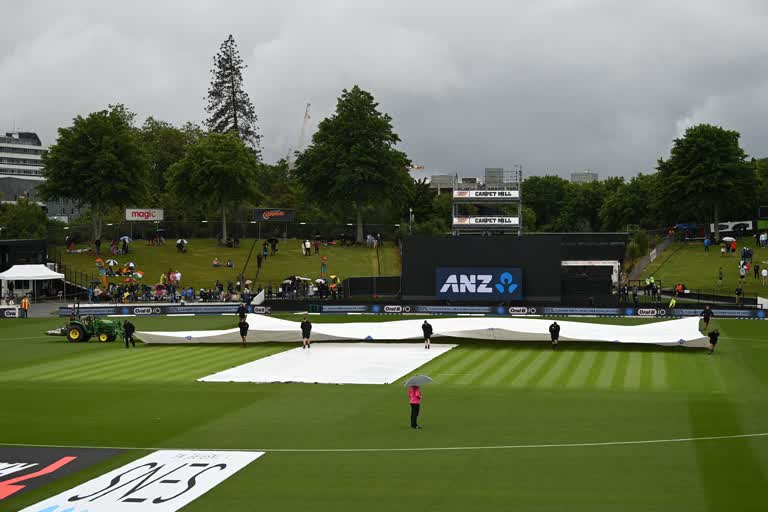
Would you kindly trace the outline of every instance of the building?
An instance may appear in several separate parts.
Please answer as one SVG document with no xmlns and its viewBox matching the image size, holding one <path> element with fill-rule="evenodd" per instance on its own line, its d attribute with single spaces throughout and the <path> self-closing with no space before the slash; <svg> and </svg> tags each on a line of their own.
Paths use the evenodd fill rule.
<svg viewBox="0 0 768 512">
<path fill-rule="evenodd" d="M 481 187 L 476 178 L 464 178 L 456 183 L 452 193 L 452 231 L 454 235 L 505 235 L 509 234 L 520 235 L 522 231 L 522 170 L 505 171 L 502 169 L 490 168 L 485 170 L 486 181 Z"/>
<path fill-rule="evenodd" d="M 0 138 L 0 199 L 4 201 L 15 201 L 25 196 L 35 201 L 40 201 L 36 189 L 44 180 L 43 172 L 42 156 L 47 150 L 36 133 L 28 132 L 9 132 Z M 65 220 L 72 216 L 79 215 L 80 211 L 72 202 L 58 200 L 41 203 L 46 209 L 49 217 L 59 218 Z"/>
<path fill-rule="evenodd" d="M 449 192 L 453 190 L 456 177 L 452 175 L 432 175 L 430 179 L 430 188 L 437 189 L 438 193 L 445 191 Z"/>
<path fill-rule="evenodd" d="M 587 171 L 575 172 L 571 173 L 571 183 L 587 183 L 599 181 L 599 174 L 588 170 Z"/>
</svg>

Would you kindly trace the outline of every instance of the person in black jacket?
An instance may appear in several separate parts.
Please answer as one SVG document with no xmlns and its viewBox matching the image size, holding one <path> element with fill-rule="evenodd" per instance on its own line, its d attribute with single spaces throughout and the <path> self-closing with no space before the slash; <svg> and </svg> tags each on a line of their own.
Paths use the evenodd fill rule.
<svg viewBox="0 0 768 512">
<path fill-rule="evenodd" d="M 560 328 L 556 321 L 550 325 L 549 330 L 551 336 L 552 350 L 556 350 L 559 338 Z"/>
<path fill-rule="evenodd" d="M 238 307 L 237 313 L 240 319 L 244 319 L 246 315 L 247 311 L 246 305 L 242 302 L 241 302 Z"/>
<path fill-rule="evenodd" d="M 242 343 L 242 345 L 245 349 L 246 345 L 246 341 L 249 325 L 245 319 L 245 316 L 241 316 L 238 325 L 240 332 Z"/>
<path fill-rule="evenodd" d="M 129 320 L 125 320 L 123 324 L 125 347 L 126 349 L 129 348 L 129 341 L 134 348 L 135 346 L 135 342 L 133 338 L 133 334 L 135 331 L 135 327 Z"/>
<path fill-rule="evenodd" d="M 303 342 L 303 349 L 309 349 L 311 345 L 310 338 L 311 333 L 312 325 L 306 316 L 305 316 L 300 326 L 301 327 Z"/>
<path fill-rule="evenodd" d="M 720 334 L 718 329 L 716 329 L 708 333 L 708 336 L 710 340 L 709 350 L 708 354 L 711 355 L 714 351 Z"/>
<path fill-rule="evenodd" d="M 710 322 L 711 318 L 714 314 L 708 305 L 706 305 L 704 311 L 699 315 L 704 318 L 703 319 L 705 329 L 707 328 Z"/>
<path fill-rule="evenodd" d="M 423 338 L 424 336 L 425 349 L 430 349 L 431 337 L 433 333 L 433 329 L 426 319 L 422 324 Z"/>
</svg>

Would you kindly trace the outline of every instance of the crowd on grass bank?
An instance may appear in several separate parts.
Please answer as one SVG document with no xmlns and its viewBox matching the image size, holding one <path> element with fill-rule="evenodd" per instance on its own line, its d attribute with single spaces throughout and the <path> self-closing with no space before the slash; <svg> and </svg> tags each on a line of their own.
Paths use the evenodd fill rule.
<svg viewBox="0 0 768 512">
<path fill-rule="evenodd" d="M 98 256 L 95 261 L 99 276 L 88 284 L 86 294 L 89 303 L 115 303 L 160 302 L 178 303 L 195 302 L 241 302 L 250 303 L 261 294 L 263 300 L 285 299 L 290 300 L 316 299 L 335 300 L 343 298 L 344 294 L 341 276 L 328 274 L 328 256 L 320 255 L 321 247 L 329 244 L 316 239 L 313 244 L 306 240 L 300 243 L 304 255 L 311 255 L 312 247 L 319 258 L 319 277 L 314 279 L 293 274 L 278 282 L 258 282 L 265 264 L 279 256 L 279 241 L 272 237 L 260 245 L 255 258 L 255 277 L 247 280 L 242 270 L 233 281 L 216 279 L 212 286 L 197 289 L 183 282 L 183 276 L 181 270 L 170 268 L 161 274 L 157 283 L 149 284 L 144 281 L 145 273 L 132 261 L 120 263 L 113 257 L 105 260 Z M 215 256 L 211 263 L 211 267 L 234 269 L 236 264 L 229 258 L 224 262 Z M 187 241 L 179 238 L 176 245 L 180 254 L 187 251 Z"/>
</svg>

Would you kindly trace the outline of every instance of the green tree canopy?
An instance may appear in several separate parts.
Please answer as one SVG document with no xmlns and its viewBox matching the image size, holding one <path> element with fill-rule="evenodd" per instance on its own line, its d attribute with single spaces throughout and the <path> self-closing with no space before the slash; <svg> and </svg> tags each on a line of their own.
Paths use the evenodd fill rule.
<svg viewBox="0 0 768 512">
<path fill-rule="evenodd" d="M 253 152 L 233 133 L 220 134 L 210 133 L 191 145 L 183 159 L 170 167 L 169 184 L 170 188 L 180 201 L 201 205 L 213 210 L 222 211 L 222 239 L 227 240 L 227 230 L 226 215 L 228 211 L 247 201 L 254 202 L 258 199 L 255 184 L 258 162 Z"/>
<path fill-rule="evenodd" d="M 59 128 L 57 141 L 43 157 L 43 174 L 47 181 L 37 188 L 43 199 L 70 199 L 80 207 L 88 207 L 91 212 L 94 239 L 101 239 L 104 213 L 110 208 L 130 206 L 141 200 L 145 194 L 146 159 L 136 130 L 131 124 L 134 115 L 121 105 L 110 105 L 110 109 L 91 113 L 87 117 L 77 116 L 70 127 Z"/>
<path fill-rule="evenodd" d="M 393 130 L 391 117 L 378 111 L 378 105 L 371 94 L 355 86 L 350 90 L 343 90 L 334 114 L 320 123 L 318 131 L 313 136 L 312 143 L 298 158 L 296 164 L 296 176 L 315 200 L 326 203 L 329 207 L 343 212 L 349 209 L 356 214 L 358 241 L 363 237 L 363 212 L 375 203 L 400 208 L 407 197 L 412 180 L 406 168 L 411 164 L 405 153 L 394 149 L 400 138 Z"/>
<path fill-rule="evenodd" d="M 45 211 L 36 203 L 26 198 L 21 198 L 14 203 L 0 204 L 0 238 L 11 239 L 46 238 L 47 230 L 47 217 Z"/>
<path fill-rule="evenodd" d="M 669 160 L 658 159 L 658 166 L 660 182 L 660 204 L 664 206 L 674 221 L 713 221 L 716 235 L 719 239 L 719 214 L 729 202 L 738 201 L 752 204 L 755 190 L 755 177 L 754 168 L 745 161 L 746 155 L 739 143 L 740 136 L 738 132 L 707 124 L 701 124 L 687 129 L 683 137 L 675 140 Z"/>
<path fill-rule="evenodd" d="M 165 206 L 167 201 L 167 188 L 168 170 L 175 163 L 183 159 L 189 146 L 204 135 L 202 131 L 196 124 L 188 123 L 179 129 L 169 123 L 150 116 L 146 120 L 140 130 L 140 140 L 146 153 L 148 166 L 147 181 L 148 194 L 147 205 L 157 207 Z"/>
</svg>

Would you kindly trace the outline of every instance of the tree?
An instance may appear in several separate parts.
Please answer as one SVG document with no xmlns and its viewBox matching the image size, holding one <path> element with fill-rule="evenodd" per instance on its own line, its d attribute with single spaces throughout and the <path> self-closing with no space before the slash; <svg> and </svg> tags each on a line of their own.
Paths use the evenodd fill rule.
<svg viewBox="0 0 768 512">
<path fill-rule="evenodd" d="M 675 139 L 669 160 L 658 159 L 658 167 L 660 177 L 660 194 L 661 202 L 675 216 L 677 221 L 688 221 L 692 220 L 707 221 L 712 220 L 715 227 L 715 237 L 719 240 L 719 212 L 730 202 L 737 201 L 751 204 L 754 193 L 755 177 L 754 168 L 745 162 L 746 155 L 739 143 L 739 133 L 708 124 L 703 124 L 688 128 L 682 138 Z"/>
<path fill-rule="evenodd" d="M 170 167 L 169 174 L 169 186 L 173 193 L 187 203 L 191 202 L 222 212 L 222 240 L 227 241 L 227 231 L 226 216 L 228 208 L 236 207 L 249 199 L 256 201 L 255 178 L 258 162 L 252 151 L 233 133 L 222 134 L 212 133 L 203 137 L 191 146 L 183 159 Z"/>
<path fill-rule="evenodd" d="M 147 181 L 149 192 L 147 206 L 160 206 L 166 204 L 165 197 L 167 190 L 168 169 L 175 163 L 183 159 L 189 146 L 202 136 L 202 130 L 197 126 L 191 123 L 185 124 L 182 128 L 178 128 L 164 121 L 158 120 L 151 116 L 146 119 L 140 131 L 140 139 L 146 154 L 148 166 Z"/>
<path fill-rule="evenodd" d="M 20 198 L 14 203 L 0 204 L 0 238 L 15 239 L 36 239 L 45 238 L 47 233 L 47 217 L 45 211 L 37 204 L 31 201 L 27 198 Z"/>
<path fill-rule="evenodd" d="M 358 242 L 363 238 L 363 212 L 374 203 L 399 208 L 406 201 L 412 180 L 406 169 L 411 163 L 404 153 L 394 149 L 400 138 L 393 130 L 391 117 L 378 111 L 378 105 L 371 94 L 355 86 L 350 90 L 344 89 L 338 101 L 335 113 L 321 122 L 310 146 L 298 157 L 295 170 L 297 177 L 313 198 L 341 211 L 349 208 L 356 216 Z"/>
<path fill-rule="evenodd" d="M 644 175 L 639 173 L 625 185 L 615 190 L 607 196 L 600 207 L 599 214 L 602 229 L 608 231 L 624 231 L 627 225 L 636 224 L 648 229 L 662 226 L 664 221 L 659 217 L 657 205 L 658 174 Z"/>
<path fill-rule="evenodd" d="M 530 176 L 523 182 L 522 193 L 523 204 L 535 211 L 537 226 L 543 231 L 552 231 L 556 219 L 564 206 L 569 194 L 571 184 L 566 180 L 558 176 Z"/>
<path fill-rule="evenodd" d="M 45 200 L 66 199 L 74 201 L 80 207 L 89 207 L 91 214 L 94 239 L 101 239 L 104 214 L 111 208 L 123 208 L 144 198 L 144 187 L 146 171 L 146 161 L 136 129 L 131 124 L 132 114 L 121 105 L 110 105 L 110 109 L 91 113 L 85 118 L 78 116 L 74 118 L 72 127 L 59 128 L 57 141 L 43 157 L 43 174 L 46 180 L 37 190 Z"/>
<path fill-rule="evenodd" d="M 213 77 L 208 91 L 206 111 L 209 115 L 205 123 L 210 132 L 223 133 L 234 132 L 249 147 L 259 156 L 261 135 L 257 133 L 258 128 L 256 124 L 258 119 L 253 105 L 243 87 L 242 71 L 247 68 L 239 54 L 235 40 L 231 34 L 223 43 L 214 59 L 214 67 L 211 71 Z"/>
</svg>

